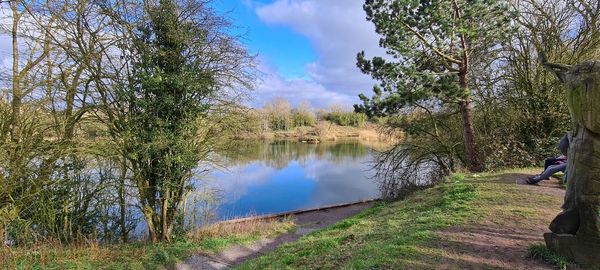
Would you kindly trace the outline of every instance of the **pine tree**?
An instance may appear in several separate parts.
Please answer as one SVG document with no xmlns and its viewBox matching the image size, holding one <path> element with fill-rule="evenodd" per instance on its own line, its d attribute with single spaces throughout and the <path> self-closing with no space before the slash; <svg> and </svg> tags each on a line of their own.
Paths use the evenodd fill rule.
<svg viewBox="0 0 600 270">
<path fill-rule="evenodd" d="M 357 54 L 358 67 L 365 73 L 380 81 L 380 86 L 373 87 L 375 94 L 372 99 L 360 94 L 363 104 L 355 106 L 356 111 L 379 116 L 396 114 L 403 108 L 425 101 L 438 108 L 455 109 L 460 111 L 467 162 L 467 167 L 472 171 L 481 171 L 483 167 L 479 155 L 472 121 L 472 97 L 470 87 L 473 62 L 479 60 L 508 38 L 512 28 L 506 1 L 496 0 L 367 0 L 364 6 L 368 20 L 374 22 L 377 33 L 381 35 L 380 45 L 387 50 L 389 58 L 376 57 L 371 60 L 366 60 L 364 52 Z"/>
</svg>

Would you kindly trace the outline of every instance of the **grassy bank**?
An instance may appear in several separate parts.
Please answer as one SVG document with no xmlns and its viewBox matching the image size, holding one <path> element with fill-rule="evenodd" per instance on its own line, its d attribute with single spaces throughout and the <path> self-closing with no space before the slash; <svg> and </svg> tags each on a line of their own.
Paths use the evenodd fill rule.
<svg viewBox="0 0 600 270">
<path fill-rule="evenodd" d="M 9 249 L 5 248 L 0 249 L 0 269 L 166 269 L 193 254 L 218 252 L 232 245 L 243 244 L 249 244 L 264 237 L 272 237 L 293 228 L 293 223 L 289 220 L 283 221 L 255 221 L 246 224 L 240 223 L 235 224 L 217 225 L 189 233 L 185 239 L 169 244 L 155 244 L 141 243 L 106 245 L 89 244 L 67 247 L 57 244 L 46 243 L 30 247 Z"/>
<path fill-rule="evenodd" d="M 442 185 L 419 192 L 402 201 L 379 205 L 349 219 L 340 222 L 335 225 L 303 237 L 299 241 L 282 246 L 274 252 L 247 262 L 238 268 L 243 269 L 465 269 L 478 269 L 497 268 L 508 269 L 545 267 L 536 261 L 524 261 L 527 254 L 527 243 L 539 243 L 550 218 L 557 212 L 561 201 L 560 190 L 552 190 L 540 187 L 532 187 L 514 184 L 515 179 L 525 177 L 519 172 L 503 172 L 469 177 L 455 175 Z M 506 247 L 494 242 L 493 237 L 503 238 L 503 230 L 507 240 Z M 524 242 L 512 243 L 517 237 Z M 543 191 L 537 193 L 536 188 Z"/>
</svg>

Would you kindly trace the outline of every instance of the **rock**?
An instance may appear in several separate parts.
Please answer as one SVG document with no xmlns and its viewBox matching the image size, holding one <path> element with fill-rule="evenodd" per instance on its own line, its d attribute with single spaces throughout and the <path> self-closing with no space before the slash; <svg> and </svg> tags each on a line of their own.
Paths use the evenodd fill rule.
<svg viewBox="0 0 600 270">
<path fill-rule="evenodd" d="M 547 247 L 556 253 L 575 261 L 584 266 L 596 266 L 600 265 L 600 245 L 597 243 L 589 243 L 586 241 L 581 241 L 578 236 L 567 234 L 546 233 L 544 236 Z"/>
<path fill-rule="evenodd" d="M 550 227 L 553 234 L 545 234 L 547 246 L 558 253 L 577 262 L 593 266 L 600 266 L 600 61 L 591 61 L 573 66 L 568 66 L 559 64 L 543 63 L 547 68 L 552 71 L 567 88 L 566 96 L 573 124 L 571 144 L 568 154 L 567 187 L 563 212 L 554 219 Z"/>
<path fill-rule="evenodd" d="M 564 211 L 557 216 L 552 222 L 549 227 L 552 232 L 558 234 L 570 234 L 575 235 L 580 226 L 579 217 L 579 213 L 575 209 L 570 211 Z"/>
</svg>

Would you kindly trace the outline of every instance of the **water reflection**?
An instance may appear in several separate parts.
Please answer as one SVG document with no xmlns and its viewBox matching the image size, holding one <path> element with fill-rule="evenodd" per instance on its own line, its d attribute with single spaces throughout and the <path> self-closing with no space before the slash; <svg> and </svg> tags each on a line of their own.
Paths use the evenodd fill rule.
<svg viewBox="0 0 600 270">
<path fill-rule="evenodd" d="M 368 199 L 378 196 L 377 186 L 370 178 L 368 161 L 371 155 L 371 150 L 357 141 L 349 141 L 333 143 L 323 143 L 314 145 L 290 141 L 263 142 L 259 141 L 245 142 L 234 145 L 231 150 L 223 154 L 227 161 L 227 170 L 215 172 L 206 184 L 220 191 L 222 201 L 216 210 L 219 220 L 250 215 L 276 213 Z"/>
</svg>

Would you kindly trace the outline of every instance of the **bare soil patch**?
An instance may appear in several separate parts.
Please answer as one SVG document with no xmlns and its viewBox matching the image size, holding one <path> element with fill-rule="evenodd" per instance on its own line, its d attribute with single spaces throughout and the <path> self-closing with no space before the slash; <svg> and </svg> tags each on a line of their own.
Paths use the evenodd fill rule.
<svg viewBox="0 0 600 270">
<path fill-rule="evenodd" d="M 442 250 L 443 261 L 435 269 L 555 269 L 554 267 L 539 261 L 528 258 L 528 247 L 534 243 L 544 243 L 543 234 L 549 231 L 548 226 L 553 218 L 559 213 L 564 192 L 558 179 L 552 179 L 548 181 L 543 181 L 538 185 L 526 185 L 525 180 L 532 174 L 520 173 L 511 173 L 502 175 L 493 181 L 509 185 L 515 185 L 513 190 L 529 196 L 540 196 L 535 193 L 553 196 L 542 205 L 532 206 L 533 214 L 514 214 L 515 210 L 496 211 L 482 221 L 471 224 L 456 226 L 440 231 L 437 234 L 440 239 L 436 247 Z M 502 208 L 502 205 L 497 205 L 492 201 L 488 207 Z M 522 204 L 530 206 L 531 201 L 523 199 Z M 518 204 L 521 202 L 517 201 L 511 204 Z"/>
</svg>

